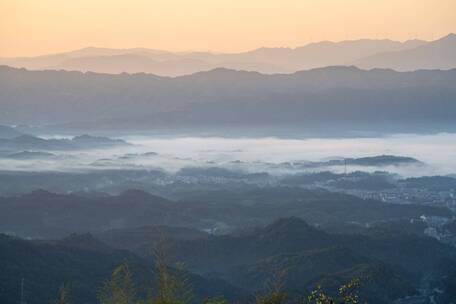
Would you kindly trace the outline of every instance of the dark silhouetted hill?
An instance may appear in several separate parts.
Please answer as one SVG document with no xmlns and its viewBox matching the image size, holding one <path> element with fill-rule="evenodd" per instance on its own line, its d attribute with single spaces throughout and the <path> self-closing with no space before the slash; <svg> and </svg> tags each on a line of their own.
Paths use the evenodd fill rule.
<svg viewBox="0 0 456 304">
<path fill-rule="evenodd" d="M 28 241 L 0 234 L 0 302 L 6 304 L 16 304 L 20 299 L 21 280 L 24 279 L 24 300 L 30 304 L 50 303 L 54 300 L 60 287 L 65 284 L 69 287 L 71 302 L 78 304 L 97 302 L 97 294 L 99 289 L 106 280 L 110 278 L 111 273 L 119 264 L 127 262 L 137 285 L 137 290 L 140 295 L 144 295 L 154 288 L 154 274 L 153 261 L 140 258 L 130 252 L 123 250 L 113 250 L 88 234 L 82 235 L 72 235 L 62 240 L 56 241 Z M 196 301 L 222 294 L 231 300 L 241 299 L 246 296 L 242 291 L 221 280 L 208 280 L 196 275 L 189 274 L 188 278 L 193 287 Z"/>
<path fill-rule="evenodd" d="M 362 293 L 370 303 L 391 303 L 393 300 L 417 293 L 422 279 L 431 277 L 440 282 L 445 276 L 453 271 L 450 266 L 456 258 L 456 250 L 433 239 L 413 234 L 398 234 L 385 232 L 367 235 L 353 235 L 329 234 L 314 228 L 298 218 L 280 219 L 262 229 L 238 236 L 223 236 L 175 243 L 173 249 L 176 259 L 184 261 L 192 271 L 206 275 L 216 275 L 235 284 L 246 287 L 250 290 L 262 290 L 273 275 L 284 271 L 288 272 L 283 278 L 284 289 L 291 293 L 302 294 L 303 290 L 308 290 L 319 283 L 333 291 L 339 283 L 357 277 L 364 283 Z"/>
</svg>

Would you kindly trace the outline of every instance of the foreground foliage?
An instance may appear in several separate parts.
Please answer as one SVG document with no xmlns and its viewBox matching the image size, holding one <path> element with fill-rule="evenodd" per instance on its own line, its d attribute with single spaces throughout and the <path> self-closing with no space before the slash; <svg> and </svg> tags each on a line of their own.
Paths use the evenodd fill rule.
<svg viewBox="0 0 456 304">
<path fill-rule="evenodd" d="M 185 277 L 180 274 L 184 271 L 175 271 L 167 265 L 166 256 L 163 251 L 158 250 L 154 253 L 156 258 L 155 265 L 155 269 L 157 272 L 157 287 L 155 292 L 150 294 L 143 299 L 138 296 L 138 292 L 127 263 L 125 262 L 116 267 L 113 271 L 110 279 L 103 283 L 98 294 L 99 304 L 185 304 L 194 303 L 192 295 L 191 285 Z M 287 303 L 310 304 L 360 304 L 358 293 L 360 282 L 357 278 L 352 280 L 338 289 L 339 294 L 338 298 L 334 298 L 329 295 L 319 285 L 305 298 L 292 300 L 282 289 L 282 283 L 286 272 L 281 272 L 278 278 L 274 278 L 270 283 L 266 291 L 257 295 L 254 299 L 249 301 L 255 304 L 283 304 Z M 69 295 L 69 288 L 63 285 L 59 290 L 56 304 L 70 304 Z M 222 296 L 204 299 L 203 304 L 229 304 L 228 300 Z"/>
</svg>

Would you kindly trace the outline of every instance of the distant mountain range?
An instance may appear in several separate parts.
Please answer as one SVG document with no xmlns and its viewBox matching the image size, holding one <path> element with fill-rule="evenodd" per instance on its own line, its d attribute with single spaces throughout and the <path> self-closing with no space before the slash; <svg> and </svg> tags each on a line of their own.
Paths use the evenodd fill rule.
<svg viewBox="0 0 456 304">
<path fill-rule="evenodd" d="M 447 36 L 435 41 L 412 48 L 396 51 L 392 51 L 384 52 L 372 55 L 354 62 L 357 67 L 370 69 L 373 68 L 387 68 L 399 71 L 411 71 L 421 69 L 442 69 L 442 70 L 454 68 L 456 67 L 456 34 L 450 34 Z"/>
<path fill-rule="evenodd" d="M 21 160 L 40 159 L 55 159 L 57 156 L 54 154 L 46 152 L 28 151 L 20 151 L 22 152 L 18 152 L 6 155 L 5 157 L 11 159 Z"/>
<path fill-rule="evenodd" d="M 26 68 L 32 70 L 60 70 L 105 73 L 148 73 L 164 76 L 179 76 L 219 68 L 224 68 L 265 73 L 292 73 L 297 71 L 336 65 L 352 65 L 364 68 L 389 68 L 401 71 L 408 71 L 420 69 L 449 69 L 456 68 L 456 34 L 450 34 L 446 37 L 433 41 L 411 40 L 404 42 L 364 39 L 359 40 L 335 42 L 325 41 L 309 44 L 296 48 L 261 48 L 246 52 L 230 54 L 203 52 L 191 52 L 179 53 L 141 48 L 125 49 L 112 49 L 91 47 L 69 52 L 35 57 L 5 58 L 0 58 L 0 64 L 18 68 Z"/>
<path fill-rule="evenodd" d="M 103 137 L 99 137 L 87 135 L 76 136 L 70 139 L 46 139 L 25 134 L 20 133 L 16 129 L 4 126 L 0 126 L 0 149 L 0 153 L 13 152 L 12 154 L 6 154 L 6 158 L 21 159 L 47 158 L 56 156 L 50 153 L 39 152 L 42 151 L 53 151 L 68 150 L 89 149 L 93 149 L 120 146 L 126 146 L 130 144 L 122 140 Z"/>
<path fill-rule="evenodd" d="M 22 133 L 14 128 L 7 126 L 0 125 L 0 139 L 11 139 L 23 135 Z"/>
<path fill-rule="evenodd" d="M 389 155 L 379 155 L 376 156 L 357 158 L 332 159 L 327 161 L 311 162 L 294 162 L 290 165 L 303 168 L 318 168 L 334 166 L 354 165 L 359 166 L 379 166 L 377 167 L 388 166 L 414 165 L 424 164 L 418 160 L 414 158 L 401 156 Z"/>
<path fill-rule="evenodd" d="M 99 130 L 124 130 L 193 129 L 213 130 L 229 125 L 246 130 L 245 126 L 261 126 L 261 130 L 282 126 L 299 126 L 307 131 L 318 128 L 327 132 L 348 130 L 392 132 L 402 131 L 413 132 L 452 131 L 456 114 L 456 69 L 447 71 L 431 71 L 397 72 L 385 69 L 361 70 L 355 67 L 330 67 L 298 72 L 292 74 L 268 75 L 258 73 L 219 69 L 173 78 L 145 74 L 119 75 L 58 71 L 29 71 L 2 66 L 0 70 L 0 124 L 52 125 L 56 130 L 78 130 L 78 134 Z"/>
<path fill-rule="evenodd" d="M 86 196 L 74 194 L 65 195 L 52 193 L 42 190 L 37 190 L 26 194 L 9 197 L 0 197 L 0 232 L 10 232 L 22 237 L 45 238 L 63 237 L 73 232 L 79 233 L 84 232 L 98 233 L 111 229 L 126 229 L 136 233 L 142 232 L 130 229 L 154 224 L 159 225 L 177 226 L 209 231 L 236 229 L 240 227 L 269 222 L 278 218 L 295 215 L 321 227 L 338 223 L 357 223 L 362 226 L 366 224 L 390 220 L 418 218 L 422 215 L 451 218 L 454 214 L 449 210 L 444 208 L 415 205 L 398 205 L 363 199 L 339 193 L 332 193 L 320 190 L 308 190 L 290 187 L 278 187 L 265 190 L 227 191 L 213 191 L 208 194 L 199 194 L 194 198 L 190 197 L 177 201 L 167 199 L 138 190 L 128 190 L 118 195 Z M 117 239 L 121 234 L 114 232 L 102 235 L 104 240 L 115 234 Z M 241 194 L 249 204 L 238 201 Z M 61 179 L 70 180 L 63 175 L 59 175 Z M 26 224 L 19 219 L 28 219 Z"/>
</svg>

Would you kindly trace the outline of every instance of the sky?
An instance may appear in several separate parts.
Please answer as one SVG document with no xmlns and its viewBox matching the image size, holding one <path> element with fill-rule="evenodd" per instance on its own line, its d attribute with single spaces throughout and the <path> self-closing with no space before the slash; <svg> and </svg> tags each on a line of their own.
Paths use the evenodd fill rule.
<svg viewBox="0 0 456 304">
<path fill-rule="evenodd" d="M 401 40 L 414 39 L 434 40 L 456 30 L 456 0 L 271 0 L 0 0 L 0 57 L 32 56 L 62 52 L 90 46 L 116 48 L 145 47 L 173 51 L 239 52 L 262 47 L 295 47 L 322 40 L 340 41 L 364 38 Z"/>
</svg>

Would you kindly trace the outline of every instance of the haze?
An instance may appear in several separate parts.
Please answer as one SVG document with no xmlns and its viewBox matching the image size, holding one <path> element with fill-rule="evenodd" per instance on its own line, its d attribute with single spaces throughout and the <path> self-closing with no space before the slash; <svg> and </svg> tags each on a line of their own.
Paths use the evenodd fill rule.
<svg viewBox="0 0 456 304">
<path fill-rule="evenodd" d="M 19 0 L 15 1 L 0 0 L 0 57 L 33 56 L 61 52 L 91 46 L 118 48 L 143 47 L 174 51 L 205 50 L 224 52 L 238 52 L 261 47 L 296 47 L 313 41 L 330 40 L 335 41 L 365 38 L 402 40 L 415 39 L 433 40 L 456 30 L 456 2 L 451 0 L 427 0 L 415 1 L 411 0 L 363 1 L 358 0 L 334 1 L 285 0 L 281 1 L 242 0 L 220 1 L 199 0 L 193 1 L 171 0 L 147 1 L 143 0 L 123 1 L 56 0 L 30 1 Z"/>
<path fill-rule="evenodd" d="M 456 0 L 108 0 L 0 0 L 0 304 L 120 304 L 124 303 L 173 304 L 311 304 L 356 303 L 385 304 L 456 304 Z"/>
<path fill-rule="evenodd" d="M 122 137 L 132 146 L 116 146 L 100 149 L 68 151 L 51 151 L 59 157 L 40 159 L 22 159 L 0 158 L 0 166 L 2 170 L 21 171 L 38 171 L 82 172 L 96 170 L 118 169 L 147 170 L 155 169 L 175 172 L 186 167 L 218 167 L 255 173 L 267 172 L 274 175 L 279 175 L 304 172 L 318 172 L 322 170 L 330 170 L 336 172 L 343 172 L 344 166 L 299 168 L 290 168 L 285 164 L 310 161 L 316 162 L 344 158 L 368 157 L 378 155 L 407 155 L 421 160 L 424 164 L 405 166 L 349 166 L 349 172 L 358 170 L 372 172 L 380 169 L 403 176 L 444 175 L 456 172 L 456 165 L 452 161 L 456 156 L 456 135 L 452 133 L 440 133 L 432 135 L 411 135 L 399 134 L 391 136 L 363 138 L 326 138 L 288 139 L 273 137 L 249 138 L 197 137 L 170 137 L 130 136 Z M 61 136 L 52 136 L 48 138 L 65 138 Z"/>
</svg>

